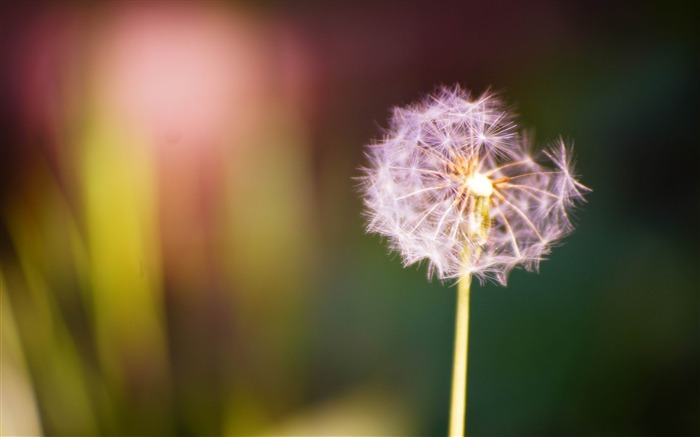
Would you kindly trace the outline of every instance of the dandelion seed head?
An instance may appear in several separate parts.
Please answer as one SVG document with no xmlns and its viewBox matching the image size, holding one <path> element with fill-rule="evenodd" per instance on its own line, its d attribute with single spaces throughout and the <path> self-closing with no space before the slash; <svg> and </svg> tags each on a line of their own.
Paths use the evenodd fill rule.
<svg viewBox="0 0 700 437">
<path fill-rule="evenodd" d="M 514 117 L 494 93 L 486 93 L 475 99 L 459 86 L 441 88 L 417 103 L 394 109 L 384 139 L 367 147 L 367 166 L 362 170 L 361 185 L 366 208 L 367 230 L 387 237 L 391 249 L 401 254 L 405 266 L 427 260 L 429 276 L 445 280 L 473 275 L 481 281 L 492 280 L 505 285 L 510 271 L 519 266 L 534 271 L 549 254 L 552 246 L 573 230 L 570 214 L 589 189 L 579 182 L 574 175 L 571 148 L 561 139 L 542 154 L 549 165 L 545 166 L 530 152 L 530 140 L 519 133 Z"/>
</svg>

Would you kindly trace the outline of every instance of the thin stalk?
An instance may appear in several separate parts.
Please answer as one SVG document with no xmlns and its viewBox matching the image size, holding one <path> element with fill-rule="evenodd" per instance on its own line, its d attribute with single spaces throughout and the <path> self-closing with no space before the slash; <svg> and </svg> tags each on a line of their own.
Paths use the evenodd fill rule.
<svg viewBox="0 0 700 437">
<path fill-rule="evenodd" d="M 461 278 L 458 284 L 456 317 L 452 386 L 449 435 L 453 437 L 459 437 L 464 436 L 466 410 L 467 388 L 468 346 L 470 289 L 471 277 L 472 276 L 468 275 Z"/>
</svg>

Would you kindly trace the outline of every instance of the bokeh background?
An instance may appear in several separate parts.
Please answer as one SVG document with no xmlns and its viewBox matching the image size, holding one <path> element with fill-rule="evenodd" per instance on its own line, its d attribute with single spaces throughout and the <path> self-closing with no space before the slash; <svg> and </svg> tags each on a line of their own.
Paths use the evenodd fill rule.
<svg viewBox="0 0 700 437">
<path fill-rule="evenodd" d="M 540 275 L 516 270 L 508 287 L 476 286 L 472 296 L 467 433 L 471 435 L 696 435 L 700 433 L 699 116 L 700 15 L 697 2 L 503 2 L 99 2 L 3 2 L 0 55 L 2 278 L 1 431 L 3 435 L 445 435 L 447 429 L 455 292 L 450 286 L 425 280 L 425 266 L 404 269 L 378 237 L 365 235 L 354 177 L 363 163 L 363 145 L 380 136 L 391 106 L 409 103 L 440 84 L 459 83 L 479 94 L 490 87 L 502 91 L 542 146 L 562 135 L 575 143 L 581 180 L 595 190 L 577 216 L 578 229 L 542 266 Z"/>
</svg>

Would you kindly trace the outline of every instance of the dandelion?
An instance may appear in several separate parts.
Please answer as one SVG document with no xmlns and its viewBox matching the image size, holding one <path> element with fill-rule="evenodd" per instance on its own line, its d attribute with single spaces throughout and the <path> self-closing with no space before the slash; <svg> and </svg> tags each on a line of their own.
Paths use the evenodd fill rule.
<svg viewBox="0 0 700 437">
<path fill-rule="evenodd" d="M 561 139 L 543 153 L 543 158 L 551 163 L 547 168 L 530 149 L 530 140 L 519 133 L 514 117 L 494 93 L 486 93 L 475 99 L 457 85 L 451 88 L 442 87 L 434 94 L 410 106 L 395 108 L 384 140 L 368 147 L 368 164 L 361 179 L 369 231 L 388 238 L 391 249 L 400 253 L 405 266 L 427 260 L 429 277 L 437 276 L 442 281 L 455 280 L 459 283 L 450 435 L 463 435 L 466 394 L 466 369 L 469 289 L 472 276 L 483 282 L 489 279 L 506 286 L 509 273 L 518 266 L 535 271 L 556 242 L 573 230 L 570 213 L 589 189 L 577 181 L 573 168 L 572 151 Z"/>
</svg>

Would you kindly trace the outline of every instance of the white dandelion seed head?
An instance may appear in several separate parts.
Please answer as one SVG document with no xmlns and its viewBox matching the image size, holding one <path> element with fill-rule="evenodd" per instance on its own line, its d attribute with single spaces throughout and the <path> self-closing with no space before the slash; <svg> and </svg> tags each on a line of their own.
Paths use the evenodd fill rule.
<svg viewBox="0 0 700 437">
<path fill-rule="evenodd" d="M 387 237 L 391 249 L 401 254 L 405 266 L 427 259 L 429 276 L 445 280 L 472 275 L 483 281 L 491 279 L 505 285 L 510 271 L 518 265 L 533 271 L 549 253 L 553 244 L 573 230 L 570 213 L 589 189 L 576 180 L 571 151 L 561 139 L 543 155 L 551 164 L 547 168 L 531 155 L 526 137 L 520 135 L 513 116 L 495 95 L 487 93 L 475 99 L 458 86 L 444 87 L 416 104 L 394 109 L 384 140 L 368 146 L 368 164 L 361 179 L 368 220 L 367 230 Z"/>
</svg>

